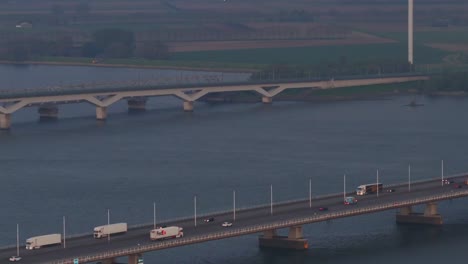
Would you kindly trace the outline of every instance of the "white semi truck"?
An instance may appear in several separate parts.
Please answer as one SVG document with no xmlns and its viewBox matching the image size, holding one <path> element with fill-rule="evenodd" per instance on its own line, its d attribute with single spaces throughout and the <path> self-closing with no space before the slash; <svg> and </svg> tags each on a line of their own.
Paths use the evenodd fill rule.
<svg viewBox="0 0 468 264">
<path fill-rule="evenodd" d="M 161 228 L 163 227 L 161 227 L 150 231 L 150 239 L 153 240 L 159 240 L 173 238 L 178 238 L 183 237 L 183 228 L 181 227 L 175 226 L 172 226 L 168 227 Z"/>
<path fill-rule="evenodd" d="M 109 235 L 123 233 L 127 232 L 127 223 L 117 223 L 113 224 L 106 225 L 100 226 L 98 226 L 94 228 L 94 232 L 93 234 L 94 238 L 101 238 L 109 236 Z"/>
<path fill-rule="evenodd" d="M 26 249 L 30 250 L 37 249 L 41 248 L 41 247 L 53 245 L 57 244 L 61 244 L 61 234 L 48 234 L 50 235 L 45 235 L 28 238 L 26 241 Z"/>
</svg>

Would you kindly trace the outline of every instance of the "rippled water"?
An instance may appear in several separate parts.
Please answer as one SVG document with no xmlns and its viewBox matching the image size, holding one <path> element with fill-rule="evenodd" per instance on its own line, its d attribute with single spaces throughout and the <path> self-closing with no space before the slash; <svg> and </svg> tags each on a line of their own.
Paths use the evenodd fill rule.
<svg viewBox="0 0 468 264">
<path fill-rule="evenodd" d="M 60 108 L 60 121 L 51 123 L 38 123 L 36 109 L 23 109 L 13 115 L 13 127 L 9 133 L 0 134 L 1 187 L 0 200 L 3 216 L 0 220 L 0 242 L 4 245 L 15 244 L 16 222 L 20 224 L 22 238 L 61 230 L 62 216 L 66 216 L 69 235 L 90 232 L 91 228 L 107 221 L 107 208 L 111 208 L 111 221 L 124 221 L 133 224 L 152 221 L 153 200 L 157 203 L 158 218 L 163 219 L 192 215 L 192 196 L 197 194 L 200 213 L 230 209 L 232 190 L 236 190 L 238 207 L 268 203 L 270 183 L 274 185 L 275 201 L 307 197 L 308 181 L 312 177 L 314 195 L 342 192 L 343 173 L 347 173 L 347 188 L 351 189 L 361 183 L 372 181 L 378 168 L 381 181 L 385 183 L 404 182 L 407 178 L 407 166 L 411 163 L 413 180 L 440 176 L 440 161 L 444 160 L 445 174 L 468 171 L 468 124 L 463 116 L 468 110 L 468 100 L 464 98 L 416 98 L 425 106 L 413 108 L 404 106 L 413 98 L 396 97 L 383 100 L 317 103 L 275 102 L 271 105 L 253 104 L 235 104 L 213 105 L 196 103 L 194 113 L 183 113 L 180 100 L 165 97 L 150 100 L 148 112 L 138 115 L 128 115 L 124 103 L 111 107 L 108 121 L 99 124 L 94 118 L 94 108 L 87 105 L 70 105 Z M 258 250 L 257 236 L 252 235 L 145 254 L 145 263 L 432 263 L 450 259 L 450 263 L 465 263 L 468 231 L 468 215 L 465 198 L 441 203 L 439 208 L 446 224 L 440 228 L 403 227 L 395 225 L 394 211 L 390 211 L 306 226 L 304 232 L 309 241 L 310 249 L 303 252 L 285 252 Z M 81 71 L 96 71 L 97 69 L 80 69 L 76 72 L 64 66 L 62 76 L 80 76 Z M 23 73 L 29 81 L 38 79 L 37 83 L 51 81 L 40 76 Z M 6 66 L 1 66 L 0 73 L 4 76 Z"/>
</svg>

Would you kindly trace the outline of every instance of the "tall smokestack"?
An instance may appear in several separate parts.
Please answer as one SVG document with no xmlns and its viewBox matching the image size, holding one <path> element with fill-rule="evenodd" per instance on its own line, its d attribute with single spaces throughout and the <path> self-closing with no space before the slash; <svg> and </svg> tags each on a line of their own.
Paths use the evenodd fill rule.
<svg viewBox="0 0 468 264">
<path fill-rule="evenodd" d="M 414 0 L 408 0 L 408 61 L 412 66 L 413 64 L 413 3 Z"/>
</svg>

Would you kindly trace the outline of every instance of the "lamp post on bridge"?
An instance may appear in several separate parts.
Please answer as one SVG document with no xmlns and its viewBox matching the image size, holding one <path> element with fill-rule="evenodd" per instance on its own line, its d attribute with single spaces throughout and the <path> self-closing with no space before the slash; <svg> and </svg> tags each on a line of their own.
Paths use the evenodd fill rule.
<svg viewBox="0 0 468 264">
<path fill-rule="evenodd" d="M 444 160 L 441 160 L 441 180 L 442 178 L 441 183 L 442 187 L 444 184 Z"/>
<path fill-rule="evenodd" d="M 409 163 L 408 168 L 408 192 L 412 191 L 411 190 L 411 167 Z"/>
<path fill-rule="evenodd" d="M 377 198 L 379 195 L 379 171 L 377 168 L 376 176 L 377 180 L 376 178 L 377 190 Z"/>
<path fill-rule="evenodd" d="M 194 225 L 196 228 L 197 224 L 197 195 L 194 195 Z"/>
<path fill-rule="evenodd" d="M 270 214 L 273 215 L 273 186 L 271 183 L 270 188 Z"/>
<path fill-rule="evenodd" d="M 344 187 L 343 192 L 343 201 L 345 201 L 346 197 L 346 174 L 344 174 L 343 179 L 343 189 Z"/>
<path fill-rule="evenodd" d="M 237 191 L 233 190 L 233 221 L 237 220 L 236 219 L 236 192 Z"/>
<path fill-rule="evenodd" d="M 107 220 L 108 229 L 109 229 L 110 221 L 110 209 L 107 209 L 107 218 L 108 222 Z M 110 233 L 107 235 L 108 239 L 108 244 L 110 241 L 110 235 L 111 237 Z"/>
<path fill-rule="evenodd" d="M 156 229 L 156 202 L 153 202 L 153 229 Z"/>
<path fill-rule="evenodd" d="M 309 208 L 312 208 L 312 194 L 311 181 L 312 181 L 310 177 L 309 182 Z"/>
</svg>

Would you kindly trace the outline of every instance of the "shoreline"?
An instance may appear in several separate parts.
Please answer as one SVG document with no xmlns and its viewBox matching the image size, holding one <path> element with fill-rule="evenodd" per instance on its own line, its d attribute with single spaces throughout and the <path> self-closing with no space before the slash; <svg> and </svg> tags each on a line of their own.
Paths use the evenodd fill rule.
<svg viewBox="0 0 468 264">
<path fill-rule="evenodd" d="M 221 68 L 203 68 L 180 66 L 165 66 L 147 65 L 125 64 L 98 63 L 97 64 L 80 62 L 58 62 L 34 61 L 30 61 L 16 62 L 0 60 L 0 64 L 5 65 L 41 65 L 64 66 L 71 66 L 94 67 L 119 68 L 149 69 L 172 70 L 194 71 L 211 72 L 216 72 L 239 73 L 253 73 L 258 72 L 258 70 L 250 69 L 243 69 Z"/>
</svg>

